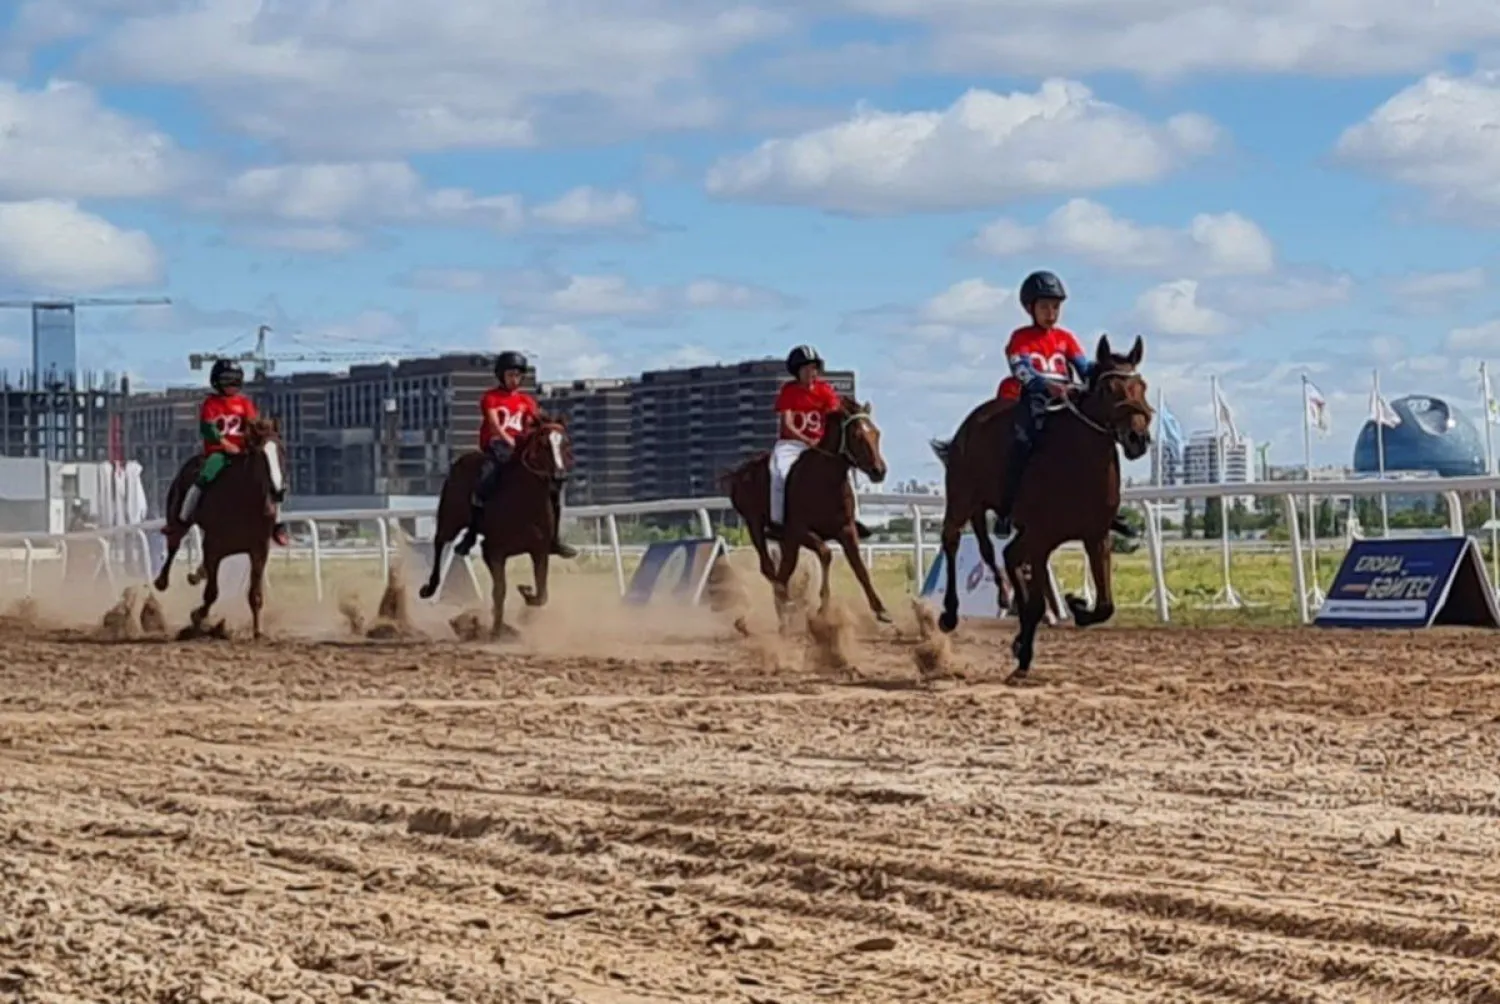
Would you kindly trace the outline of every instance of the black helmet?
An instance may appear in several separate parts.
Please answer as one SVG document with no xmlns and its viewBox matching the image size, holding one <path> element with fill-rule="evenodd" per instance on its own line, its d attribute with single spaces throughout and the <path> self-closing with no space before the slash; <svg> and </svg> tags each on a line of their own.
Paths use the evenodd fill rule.
<svg viewBox="0 0 1500 1004">
<path fill-rule="evenodd" d="M 216 389 L 221 389 L 227 386 L 243 386 L 244 376 L 242 368 L 236 361 L 229 359 L 218 359 L 211 368 L 210 377 L 210 385 Z"/>
<path fill-rule="evenodd" d="M 1020 287 L 1019 296 L 1022 305 L 1029 313 L 1037 299 L 1048 298 L 1062 300 L 1067 298 L 1066 290 L 1060 278 L 1050 271 L 1038 271 L 1028 275 Z"/>
<path fill-rule="evenodd" d="M 799 375 L 801 369 L 809 363 L 816 364 L 821 372 L 824 367 L 824 361 L 814 346 L 804 344 L 796 346 L 789 354 L 786 361 L 786 366 L 789 373 L 795 377 Z"/>
<path fill-rule="evenodd" d="M 503 378 L 504 373 L 511 370 L 515 370 L 524 373 L 529 367 L 528 360 L 522 353 L 515 351 L 504 351 L 497 356 L 494 367 L 494 372 L 497 378 Z"/>
</svg>

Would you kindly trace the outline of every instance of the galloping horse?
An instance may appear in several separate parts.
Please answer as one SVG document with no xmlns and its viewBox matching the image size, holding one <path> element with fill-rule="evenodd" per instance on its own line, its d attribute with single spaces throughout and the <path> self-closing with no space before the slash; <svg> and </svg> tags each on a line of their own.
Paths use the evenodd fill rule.
<svg viewBox="0 0 1500 1004">
<path fill-rule="evenodd" d="M 191 521 L 201 528 L 203 557 L 200 575 L 190 576 L 190 583 L 201 577 L 205 582 L 202 604 L 191 612 L 192 627 L 200 630 L 219 594 L 218 571 L 223 558 L 245 553 L 251 562 L 247 599 L 252 613 L 254 638 L 262 638 L 261 615 L 264 596 L 264 574 L 276 520 L 276 505 L 284 500 L 286 484 L 276 420 L 261 417 L 247 422 L 244 452 L 234 457 L 203 494 Z M 203 456 L 189 458 L 170 486 L 165 501 L 167 550 L 154 586 L 159 592 L 168 589 L 171 566 L 190 524 L 182 524 L 179 515 L 183 499 L 202 467 Z"/>
<path fill-rule="evenodd" d="M 804 451 L 791 468 L 786 483 L 786 517 L 782 528 L 779 567 L 773 567 L 766 543 L 770 509 L 770 453 L 758 454 L 719 478 L 734 508 L 745 523 L 760 562 L 761 573 L 773 584 L 778 614 L 784 627 L 788 597 L 787 586 L 797 566 L 800 548 L 807 547 L 818 556 L 823 571 L 820 601 L 825 609 L 830 599 L 831 551 L 825 541 L 838 540 L 878 621 L 890 624 L 890 617 L 874 588 L 860 552 L 855 499 L 849 476 L 852 469 L 859 469 L 877 484 L 886 479 L 887 467 L 880 450 L 880 431 L 873 421 L 869 405 L 841 395 L 839 410 L 830 415 L 818 446 Z"/>
<path fill-rule="evenodd" d="M 964 526 L 973 525 L 982 556 L 1000 582 L 1007 580 L 1019 595 L 1020 628 L 1012 648 L 1019 664 L 1011 679 L 1024 678 L 1033 662 L 1035 631 L 1045 614 L 1050 587 L 1047 563 L 1054 549 L 1070 539 L 1083 542 L 1097 596 L 1093 609 L 1073 594 L 1065 598 L 1076 625 L 1083 627 L 1109 620 L 1114 610 L 1110 569 L 1112 533 L 1121 531 L 1118 444 L 1130 460 L 1138 459 L 1149 449 L 1152 411 L 1146 400 L 1146 383 L 1137 370 L 1145 349 L 1139 336 L 1127 356 L 1114 355 L 1106 335 L 1098 343 L 1095 372 L 1078 400 L 1069 397 L 1048 420 L 1049 426 L 1026 469 L 1014 505 L 1015 533 L 1005 549 L 1005 576 L 996 569 L 993 545 L 983 519 L 993 506 L 1014 434 L 1012 422 L 1026 417 L 1010 402 L 991 401 L 971 412 L 949 443 L 934 442 L 934 450 L 945 465 L 947 499 L 942 539 L 946 568 L 944 609 L 938 625 L 948 633 L 957 626 L 958 608 L 955 560 Z"/>
<path fill-rule="evenodd" d="M 504 609 L 507 586 L 505 563 L 510 556 L 525 554 L 531 558 L 535 588 L 520 584 L 517 589 L 528 606 L 541 607 L 547 603 L 549 562 L 560 512 L 553 502 L 553 483 L 564 479 L 573 462 L 570 441 L 562 418 L 543 418 L 520 443 L 509 463 L 501 470 L 499 487 L 485 507 L 481 552 L 492 579 L 493 639 L 514 637 L 517 631 L 504 623 Z M 470 519 L 470 500 L 479 478 L 484 455 L 476 450 L 456 458 L 440 494 L 430 577 L 418 592 L 423 599 L 431 599 L 440 587 L 445 547 L 466 530 Z"/>
</svg>

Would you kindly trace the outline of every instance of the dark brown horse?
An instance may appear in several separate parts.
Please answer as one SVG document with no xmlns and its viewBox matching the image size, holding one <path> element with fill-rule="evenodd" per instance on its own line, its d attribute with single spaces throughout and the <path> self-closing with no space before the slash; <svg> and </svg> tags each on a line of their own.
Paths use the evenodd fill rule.
<svg viewBox="0 0 1500 1004">
<path fill-rule="evenodd" d="M 276 507 L 285 497 L 286 483 L 276 420 L 264 417 L 251 420 L 246 427 L 244 452 L 233 457 L 202 495 L 190 524 L 180 521 L 182 500 L 202 469 L 203 456 L 192 457 L 182 468 L 168 490 L 165 502 L 167 549 L 161 569 L 153 584 L 159 592 L 168 589 L 171 567 L 183 538 L 193 523 L 201 529 L 203 557 L 200 576 L 205 582 L 202 604 L 191 612 L 192 627 L 200 630 L 219 594 L 218 573 L 221 562 L 230 555 L 245 554 L 251 561 L 247 600 L 251 609 L 254 637 L 261 638 L 261 614 L 264 598 L 264 574 L 277 517 Z"/>
<path fill-rule="evenodd" d="M 960 538 L 966 526 L 974 527 L 982 556 L 996 574 L 997 582 L 1008 581 L 1019 596 L 1020 629 L 1012 648 L 1019 665 L 1012 678 L 1024 678 L 1033 660 L 1035 632 L 1045 614 L 1050 585 L 1047 563 L 1054 550 L 1066 541 L 1079 540 L 1084 545 L 1097 598 L 1092 608 L 1072 594 L 1065 598 L 1074 621 L 1080 627 L 1107 621 L 1114 611 L 1110 570 L 1112 534 L 1124 528 L 1118 516 L 1120 497 L 1118 444 L 1133 461 L 1149 449 L 1152 412 L 1146 400 L 1146 384 L 1137 369 L 1145 351 L 1139 337 L 1128 355 L 1115 356 L 1105 335 L 1098 344 L 1095 372 L 1080 397 L 1065 399 L 1048 421 L 1048 428 L 1028 465 L 1013 506 L 1015 532 L 1005 549 L 1005 575 L 994 568 L 994 548 L 984 520 L 995 505 L 1013 436 L 1012 422 L 1026 417 L 1012 402 L 991 401 L 970 413 L 951 442 L 932 444 L 946 468 L 946 508 L 942 539 L 946 568 L 944 608 L 938 624 L 946 632 L 957 626 L 958 604 L 955 561 Z"/>
<path fill-rule="evenodd" d="M 504 623 L 504 609 L 507 586 L 505 567 L 508 557 L 524 554 L 531 558 L 535 588 L 520 584 L 517 589 L 528 606 L 541 607 L 547 603 L 549 563 L 559 513 L 553 502 L 553 483 L 562 479 L 573 464 L 570 440 L 562 418 L 543 418 L 523 440 L 501 472 L 499 486 L 485 508 L 481 552 L 492 579 L 493 639 L 514 637 L 517 631 Z M 476 450 L 456 458 L 440 494 L 434 537 L 431 574 L 418 593 L 424 600 L 434 597 L 441 585 L 444 549 L 467 529 L 470 517 L 470 501 L 479 478 L 484 455 Z"/>
<path fill-rule="evenodd" d="M 744 521 L 760 561 L 761 573 L 773 584 L 778 614 L 785 627 L 788 595 L 787 586 L 796 568 L 802 546 L 817 554 L 823 571 L 820 601 L 825 609 L 829 601 L 832 552 L 825 541 L 838 541 L 877 619 L 886 624 L 891 619 L 872 583 L 860 551 L 855 498 L 849 475 L 856 468 L 877 484 L 884 480 L 888 470 L 880 449 L 880 433 L 871 416 L 870 407 L 842 395 L 840 409 L 828 416 L 819 445 L 804 451 L 791 468 L 786 481 L 785 521 L 782 528 L 779 566 L 773 566 L 766 542 L 770 511 L 770 453 L 757 454 L 719 479 L 733 506 Z"/>
</svg>

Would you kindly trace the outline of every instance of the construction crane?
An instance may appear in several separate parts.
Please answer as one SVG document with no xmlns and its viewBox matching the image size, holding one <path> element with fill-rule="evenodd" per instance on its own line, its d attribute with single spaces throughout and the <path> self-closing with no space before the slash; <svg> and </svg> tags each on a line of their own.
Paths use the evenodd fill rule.
<svg viewBox="0 0 1500 1004">
<path fill-rule="evenodd" d="M 253 382 L 264 382 L 278 361 L 287 362 L 319 362 L 358 361 L 390 358 L 396 353 L 371 351 L 359 352 L 324 352 L 270 355 L 267 346 L 267 336 L 272 330 L 270 326 L 262 324 L 257 329 L 255 346 L 251 350 L 235 354 L 217 353 L 193 353 L 188 356 L 190 368 L 196 371 L 221 359 L 254 365 Z"/>
</svg>

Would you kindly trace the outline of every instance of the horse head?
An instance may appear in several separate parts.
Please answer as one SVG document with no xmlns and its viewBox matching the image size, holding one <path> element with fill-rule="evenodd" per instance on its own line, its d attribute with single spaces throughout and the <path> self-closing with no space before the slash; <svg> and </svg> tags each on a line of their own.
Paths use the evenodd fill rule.
<svg viewBox="0 0 1500 1004">
<path fill-rule="evenodd" d="M 570 437 L 567 431 L 565 418 L 561 416 L 541 417 L 518 451 L 518 459 L 525 469 L 539 478 L 561 481 L 565 480 L 574 463 Z"/>
<path fill-rule="evenodd" d="M 840 457 L 870 478 L 873 483 L 882 483 L 889 471 L 880 449 L 881 432 L 872 419 L 872 409 L 869 403 L 861 404 L 851 397 L 840 395 L 840 409 L 829 416 L 820 447 Z"/>
<path fill-rule="evenodd" d="M 245 428 L 245 441 L 247 452 L 262 456 L 265 461 L 265 472 L 269 480 L 271 494 L 278 499 L 284 494 L 286 482 L 284 462 L 282 456 L 278 421 L 272 417 L 262 416 L 247 421 Z"/>
<path fill-rule="evenodd" d="M 1122 448 L 1127 459 L 1136 460 L 1145 455 L 1151 444 L 1150 427 L 1153 411 L 1148 402 L 1146 381 L 1137 370 L 1144 354 L 1143 341 L 1138 335 L 1130 352 L 1124 355 L 1114 354 L 1107 335 L 1101 335 L 1096 354 L 1096 364 L 1080 409 L 1088 419 L 1099 424 Z"/>
</svg>

